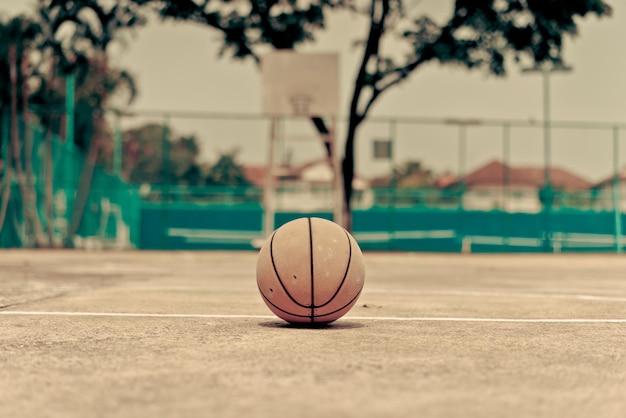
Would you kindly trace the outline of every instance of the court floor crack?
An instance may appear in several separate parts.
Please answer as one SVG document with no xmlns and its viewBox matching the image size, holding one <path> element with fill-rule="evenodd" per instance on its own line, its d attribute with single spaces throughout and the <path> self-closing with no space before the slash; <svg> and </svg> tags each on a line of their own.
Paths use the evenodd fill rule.
<svg viewBox="0 0 626 418">
<path fill-rule="evenodd" d="M 4 305 L 0 305 L 0 310 L 8 308 L 13 308 L 13 307 L 25 305 L 29 303 L 37 302 L 54 299 L 60 297 L 66 296 L 71 292 L 62 292 L 58 293 L 41 297 L 10 303 Z"/>
</svg>

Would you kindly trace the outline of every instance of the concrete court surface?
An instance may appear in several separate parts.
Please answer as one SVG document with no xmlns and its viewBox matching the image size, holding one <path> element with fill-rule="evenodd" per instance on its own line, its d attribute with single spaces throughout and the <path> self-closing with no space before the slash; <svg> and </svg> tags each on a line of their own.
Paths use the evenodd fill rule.
<svg viewBox="0 0 626 418">
<path fill-rule="evenodd" d="M 255 252 L 81 252 L 4 250 L 0 252 L 0 417 L 318 417 L 594 417 L 626 418 L 626 257 L 614 255 L 462 255 L 366 253 L 367 276 L 363 293 L 351 313 L 328 327 L 316 329 L 292 327 L 273 316 L 265 306 L 255 285 Z"/>
</svg>

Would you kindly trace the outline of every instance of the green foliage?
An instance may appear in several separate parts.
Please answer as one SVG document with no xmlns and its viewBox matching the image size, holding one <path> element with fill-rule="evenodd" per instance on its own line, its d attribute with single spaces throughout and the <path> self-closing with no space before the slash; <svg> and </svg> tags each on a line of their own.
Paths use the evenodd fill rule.
<svg viewBox="0 0 626 418">
<path fill-rule="evenodd" d="M 26 16 L 17 16 L 8 20 L 0 19 L 0 115 L 4 111 L 6 112 L 11 102 L 11 85 L 9 51 L 11 47 L 15 48 L 17 69 L 18 69 L 16 76 L 17 84 L 18 112 L 22 112 L 24 107 L 22 86 L 30 74 L 21 70 L 24 69 L 29 70 L 28 65 L 24 57 L 29 53 L 33 51 L 41 37 L 41 27 L 37 22 Z"/>
<path fill-rule="evenodd" d="M 121 175 L 132 183 L 197 185 L 201 182 L 201 170 L 196 161 L 198 156 L 199 149 L 195 137 L 176 137 L 164 125 L 152 123 L 125 131 L 122 136 L 124 157 Z"/>
<path fill-rule="evenodd" d="M 246 177 L 241 166 L 237 164 L 235 159 L 236 153 L 232 152 L 233 153 L 226 153 L 220 156 L 215 164 L 210 168 L 204 182 L 208 185 L 231 186 L 247 186 L 251 184 Z"/>
<path fill-rule="evenodd" d="M 372 106 L 384 92 L 403 81 L 419 67 L 430 62 L 438 62 L 445 65 L 457 65 L 470 69 L 481 69 L 493 75 L 503 76 L 511 62 L 540 65 L 545 63 L 560 64 L 564 61 L 563 54 L 564 37 L 577 35 L 577 19 L 588 15 L 609 16 L 613 10 L 604 0 L 456 0 L 450 17 L 439 22 L 429 16 L 412 14 L 401 0 L 373 0 L 369 1 L 313 0 L 306 2 L 286 0 L 242 0 L 237 2 L 218 0 L 198 2 L 190 0 L 133 0 L 138 6 L 152 5 L 164 19 L 182 20 L 204 25 L 220 32 L 222 36 L 222 53 L 228 52 L 235 58 L 252 57 L 258 64 L 262 46 L 269 46 L 275 49 L 292 49 L 305 42 L 314 40 L 316 31 L 325 29 L 328 13 L 338 10 L 347 10 L 366 17 L 369 21 L 369 29 L 365 37 L 354 43 L 364 51 L 355 80 L 349 111 L 349 123 L 342 166 L 345 197 L 344 216 L 349 217 L 355 161 L 354 144 L 358 126 L 365 120 Z M 385 51 L 386 39 L 395 39 L 410 52 L 399 57 Z"/>
<path fill-rule="evenodd" d="M 198 2 L 191 0 L 133 0 L 136 5 L 152 5 L 162 18 L 188 21 L 208 26 L 221 32 L 223 39 L 221 54 L 229 53 L 235 58 L 245 58 L 250 56 L 259 60 L 256 48 L 265 45 L 270 45 L 277 49 L 292 49 L 305 42 L 314 40 L 314 32 L 325 28 L 326 14 L 329 10 L 344 8 L 351 2 L 346 0 L 315 0 L 306 2 L 270 0 L 252 0 L 235 2 L 227 0 L 218 0 Z"/>
<path fill-rule="evenodd" d="M 130 104 L 136 95 L 135 83 L 131 74 L 124 70 L 110 67 L 108 61 L 108 47 L 116 42 L 123 43 L 123 32 L 146 23 L 135 3 L 124 1 L 113 2 L 90 0 L 81 0 L 68 2 L 55 0 L 38 0 L 38 19 L 45 35 L 38 47 L 42 54 L 35 73 L 39 76 L 38 89 L 34 91 L 31 100 L 44 126 L 51 126 L 54 133 L 62 133 L 59 118 L 64 109 L 65 91 L 63 79 L 67 74 L 72 73 L 76 76 L 76 98 L 75 139 L 78 146 L 83 149 L 87 149 L 93 136 L 102 138 L 107 129 L 102 119 L 105 108 L 111 106 L 111 101 L 120 96 L 124 97 L 123 104 Z"/>
<path fill-rule="evenodd" d="M 394 178 L 396 187 L 405 188 L 417 188 L 430 187 L 434 186 L 435 178 L 432 171 L 425 168 L 421 162 L 417 161 L 409 161 L 395 169 Z"/>
<path fill-rule="evenodd" d="M 51 48 L 58 59 L 59 67 L 64 74 L 72 72 L 81 72 L 91 65 L 94 58 L 100 53 L 106 53 L 109 46 L 115 41 L 123 42 L 121 35 L 124 31 L 143 25 L 146 21 L 137 4 L 129 0 L 106 1 L 102 0 L 38 0 L 37 7 L 39 19 L 46 28 L 46 40 L 44 47 Z"/>
<path fill-rule="evenodd" d="M 406 161 L 406 162 L 394 168 L 392 174 L 385 176 L 372 179 L 371 183 L 372 187 L 414 188 L 413 189 L 419 188 L 432 187 L 435 185 L 435 176 L 432 170 L 427 168 L 419 161 Z"/>
<path fill-rule="evenodd" d="M 123 157 L 122 177 L 133 183 L 157 185 L 162 184 L 189 186 L 249 186 L 250 184 L 242 168 L 236 161 L 236 151 L 228 152 L 220 155 L 214 164 L 203 169 L 198 161 L 199 153 L 199 146 L 195 136 L 178 136 L 162 124 L 151 123 L 127 130 L 122 133 L 124 159 Z"/>
<path fill-rule="evenodd" d="M 81 148 L 86 149 L 93 134 L 102 134 L 103 127 L 94 126 L 94 120 L 100 117 L 111 98 L 123 96 L 125 103 L 130 103 L 137 94 L 133 76 L 123 69 L 109 68 L 107 61 L 107 47 L 116 40 L 122 40 L 120 32 L 142 24 L 146 21 L 139 12 L 137 5 L 129 1 L 112 2 L 89 0 L 75 1 L 37 0 L 37 13 L 34 17 L 22 16 L 0 21 L 0 114 L 6 111 L 11 99 L 8 54 L 10 45 L 16 46 L 18 71 L 17 80 L 18 112 L 22 113 L 24 109 L 22 87 L 28 84 L 33 91 L 28 92 L 29 106 L 43 126 L 51 128 L 52 132 L 58 134 L 64 133 L 61 118 L 64 111 L 65 95 L 64 76 L 72 72 L 77 75 L 76 98 L 75 137 L 77 145 Z"/>
</svg>

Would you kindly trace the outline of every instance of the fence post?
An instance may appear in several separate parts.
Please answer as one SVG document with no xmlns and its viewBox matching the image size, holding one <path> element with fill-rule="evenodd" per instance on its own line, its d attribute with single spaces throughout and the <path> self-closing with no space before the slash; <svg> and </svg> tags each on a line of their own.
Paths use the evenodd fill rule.
<svg viewBox="0 0 626 418">
<path fill-rule="evenodd" d="M 66 127 L 65 131 L 66 133 L 65 144 L 68 149 L 72 149 L 74 142 L 74 125 L 75 107 L 75 77 L 73 73 L 72 73 L 67 76 L 66 81 L 65 113 L 66 119 Z"/>
<path fill-rule="evenodd" d="M 170 205 L 169 174 L 169 151 L 170 147 L 169 140 L 169 115 L 165 114 L 163 122 L 162 131 L 161 156 L 162 160 L 161 175 L 161 231 L 161 249 L 169 249 L 167 244 L 169 233 L 168 234 L 169 224 L 169 209 Z"/>
<path fill-rule="evenodd" d="M 509 243 L 510 233 L 510 214 L 508 206 L 510 199 L 510 124 L 506 122 L 503 126 L 503 193 L 502 200 L 504 225 L 503 226 L 503 245 L 508 249 L 510 242 Z"/>
<path fill-rule="evenodd" d="M 270 120 L 270 132 L 268 140 L 268 149 L 267 170 L 265 174 L 265 178 L 263 192 L 263 238 L 268 238 L 275 229 L 275 200 L 276 196 L 274 176 L 275 164 L 276 143 L 280 121 L 278 117 L 272 117 Z"/>
<path fill-rule="evenodd" d="M 10 127 L 10 116 L 8 112 L 2 112 L 0 115 L 0 124 L 1 128 L 0 137 L 0 153 L 3 159 L 2 169 L 0 172 L 2 175 L 2 179 L 6 186 L 10 187 L 10 184 L 5 177 L 9 171 L 8 170 L 11 160 L 9 154 L 9 150 L 8 143 L 9 145 Z"/>
<path fill-rule="evenodd" d="M 458 214 L 459 223 L 457 232 L 458 238 L 462 244 L 461 247 L 461 252 L 471 252 L 471 241 L 466 240 L 464 224 L 465 224 L 465 220 L 463 199 L 465 192 L 465 182 L 464 178 L 465 174 L 467 153 L 466 151 L 467 133 L 467 122 L 459 122 L 459 135 L 458 139 L 459 143 L 458 164 L 459 181 L 461 188 L 459 195 L 458 208 L 459 213 Z"/>
<path fill-rule="evenodd" d="M 545 69 L 542 73 L 543 77 L 543 83 L 544 135 L 544 214 L 545 220 L 544 235 L 544 245 L 547 252 L 552 252 L 552 229 L 551 224 L 552 218 L 551 214 L 552 210 L 553 194 L 550 171 L 551 169 L 551 136 L 550 93 L 549 72 Z"/>
<path fill-rule="evenodd" d="M 2 187 L 0 187 L 1 194 L 0 203 L 0 248 L 10 245 L 4 228 L 10 197 L 13 179 L 11 174 L 12 172 L 10 168 L 12 163 L 10 144 L 10 116 L 8 112 L 0 112 L 0 151 L 2 158 L 1 183 Z"/>
<path fill-rule="evenodd" d="M 121 179 L 122 175 L 123 164 L 122 147 L 122 139 L 121 118 L 121 114 L 118 110 L 116 113 L 113 141 L 113 158 L 112 165 L 114 175 Z"/>
<path fill-rule="evenodd" d="M 389 129 L 390 151 L 389 160 L 392 172 L 391 175 L 391 190 L 390 213 L 388 230 L 389 234 L 389 249 L 393 251 L 396 247 L 395 237 L 397 229 L 396 220 L 396 208 L 397 186 L 397 177 L 396 168 L 395 153 L 397 130 L 397 120 L 393 119 L 389 123 Z"/>
<path fill-rule="evenodd" d="M 622 253 L 622 216 L 620 192 L 619 153 L 619 128 L 615 125 L 612 130 L 613 132 L 613 168 L 614 172 L 612 194 L 613 198 L 614 218 L 615 225 L 614 234 L 616 253 Z"/>
<path fill-rule="evenodd" d="M 73 196 L 71 189 L 74 182 L 74 178 L 76 174 L 75 169 L 76 169 L 74 159 L 74 134 L 75 125 L 74 121 L 75 117 L 75 78 L 73 72 L 66 77 L 65 117 L 65 131 L 64 154 L 68 156 L 68 160 L 65 165 L 63 186 L 67 196 Z"/>
</svg>

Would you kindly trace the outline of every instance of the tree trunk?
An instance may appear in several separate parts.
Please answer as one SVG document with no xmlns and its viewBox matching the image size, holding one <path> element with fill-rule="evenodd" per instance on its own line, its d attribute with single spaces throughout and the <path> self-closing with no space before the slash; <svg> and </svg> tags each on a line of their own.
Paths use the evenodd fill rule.
<svg viewBox="0 0 626 418">
<path fill-rule="evenodd" d="M 27 183 L 27 179 L 22 164 L 22 154 L 19 142 L 19 124 L 17 110 L 17 85 L 18 81 L 17 74 L 17 53 L 16 48 L 13 44 L 9 49 L 10 72 L 11 82 L 11 145 L 13 149 L 13 155 L 16 173 L 22 201 L 24 221 L 29 232 L 34 236 L 35 244 L 38 246 L 42 245 L 41 236 L 42 231 L 37 212 L 37 208 L 32 206 L 34 199 L 30 192 Z M 26 155 L 27 160 L 32 156 Z M 27 132 L 25 132 L 25 137 L 27 136 Z"/>
<path fill-rule="evenodd" d="M 352 230 L 352 216 L 351 203 L 353 190 L 354 168 L 354 144 L 356 133 L 359 123 L 356 116 L 351 115 L 349 123 L 345 146 L 344 157 L 342 161 L 343 189 L 344 187 L 343 216 L 344 228 L 351 233 Z"/>
<path fill-rule="evenodd" d="M 53 248 L 57 245 L 54 241 L 54 192 L 53 175 L 54 171 L 53 150 L 53 141 L 52 139 L 54 130 L 55 122 L 58 116 L 50 115 L 50 119 L 45 127 L 45 143 L 44 166 L 45 173 L 44 195 L 44 209 L 46 224 L 46 231 L 49 247 Z M 56 56 L 51 57 L 52 63 L 48 83 L 51 89 L 55 90 L 57 86 L 57 66 L 58 64 Z M 60 127 L 63 129 L 65 125 L 61 124 Z"/>
<path fill-rule="evenodd" d="M 93 176 L 97 162 L 97 159 L 100 143 L 99 137 L 102 126 L 103 118 L 100 114 L 96 123 L 97 125 L 94 135 L 90 143 L 88 151 L 79 181 L 79 183 L 72 207 L 71 221 L 64 244 L 66 248 L 73 248 L 73 238 L 77 233 L 83 218 L 85 209 L 90 192 Z"/>
<path fill-rule="evenodd" d="M 30 216 L 33 224 L 36 245 L 39 247 L 46 247 L 47 245 L 44 235 L 41 220 L 39 216 L 37 200 L 37 192 L 38 192 L 32 165 L 33 151 L 33 139 L 29 133 L 29 129 L 28 125 L 29 119 L 28 99 L 29 92 L 26 80 L 27 68 L 28 62 L 27 53 L 22 53 L 22 65 L 21 69 L 22 81 L 22 92 L 24 131 L 25 167 L 26 189 L 28 195 Z"/>
<path fill-rule="evenodd" d="M 4 156 L 4 175 L 2 180 L 3 190 L 1 207 L 0 208 L 0 233 L 2 232 L 5 223 L 9 200 L 11 196 L 12 183 L 13 173 L 11 161 L 12 149 L 10 140 L 7 145 L 6 153 Z M 7 118 L 2 121 L 10 126 L 9 118 Z M 5 139 L 1 137 L 2 141 Z M 4 114 L 1 115 L 3 118 Z"/>
<path fill-rule="evenodd" d="M 104 113 L 109 92 L 106 90 L 105 83 L 101 83 L 100 90 L 100 103 L 96 108 L 94 130 L 81 175 L 76 195 L 73 204 L 72 216 L 65 242 L 65 247 L 73 247 L 73 239 L 79 228 L 83 218 L 85 209 L 91 189 L 94 172 L 97 164 L 99 150 L 101 143 L 101 135 L 103 135 L 105 122 Z M 101 50 L 102 54 L 96 62 L 95 74 L 102 77 L 103 81 L 108 71 L 108 59 L 106 55 L 106 46 Z"/>
<path fill-rule="evenodd" d="M 8 207 L 9 200 L 11 195 L 11 191 L 12 185 L 11 183 L 12 171 L 10 167 L 6 167 L 4 174 L 3 183 L 4 188 L 2 196 L 2 205 L 0 209 L 0 234 L 4 227 L 5 220 Z"/>
<path fill-rule="evenodd" d="M 45 182 L 44 201 L 45 209 L 46 225 L 48 244 L 51 249 L 55 246 L 54 239 L 54 222 L 53 199 L 53 169 L 52 146 L 52 126 L 50 125 L 46 127 L 45 140 L 45 154 L 44 158 L 45 176 Z"/>
<path fill-rule="evenodd" d="M 353 191 L 354 167 L 354 145 L 357 129 L 368 113 L 370 106 L 380 93 L 376 90 L 374 85 L 369 85 L 367 68 L 370 63 L 378 54 L 380 40 L 385 28 L 385 21 L 390 10 L 390 4 L 389 0 L 378 1 L 372 0 L 370 12 L 371 22 L 360 67 L 355 82 L 350 107 L 349 123 L 342 166 L 344 193 L 343 213 L 344 217 L 344 228 L 350 232 L 352 231 L 352 221 L 351 200 Z M 370 86 L 373 91 L 368 103 L 363 110 L 359 112 L 359 105 L 364 88 Z"/>
</svg>

